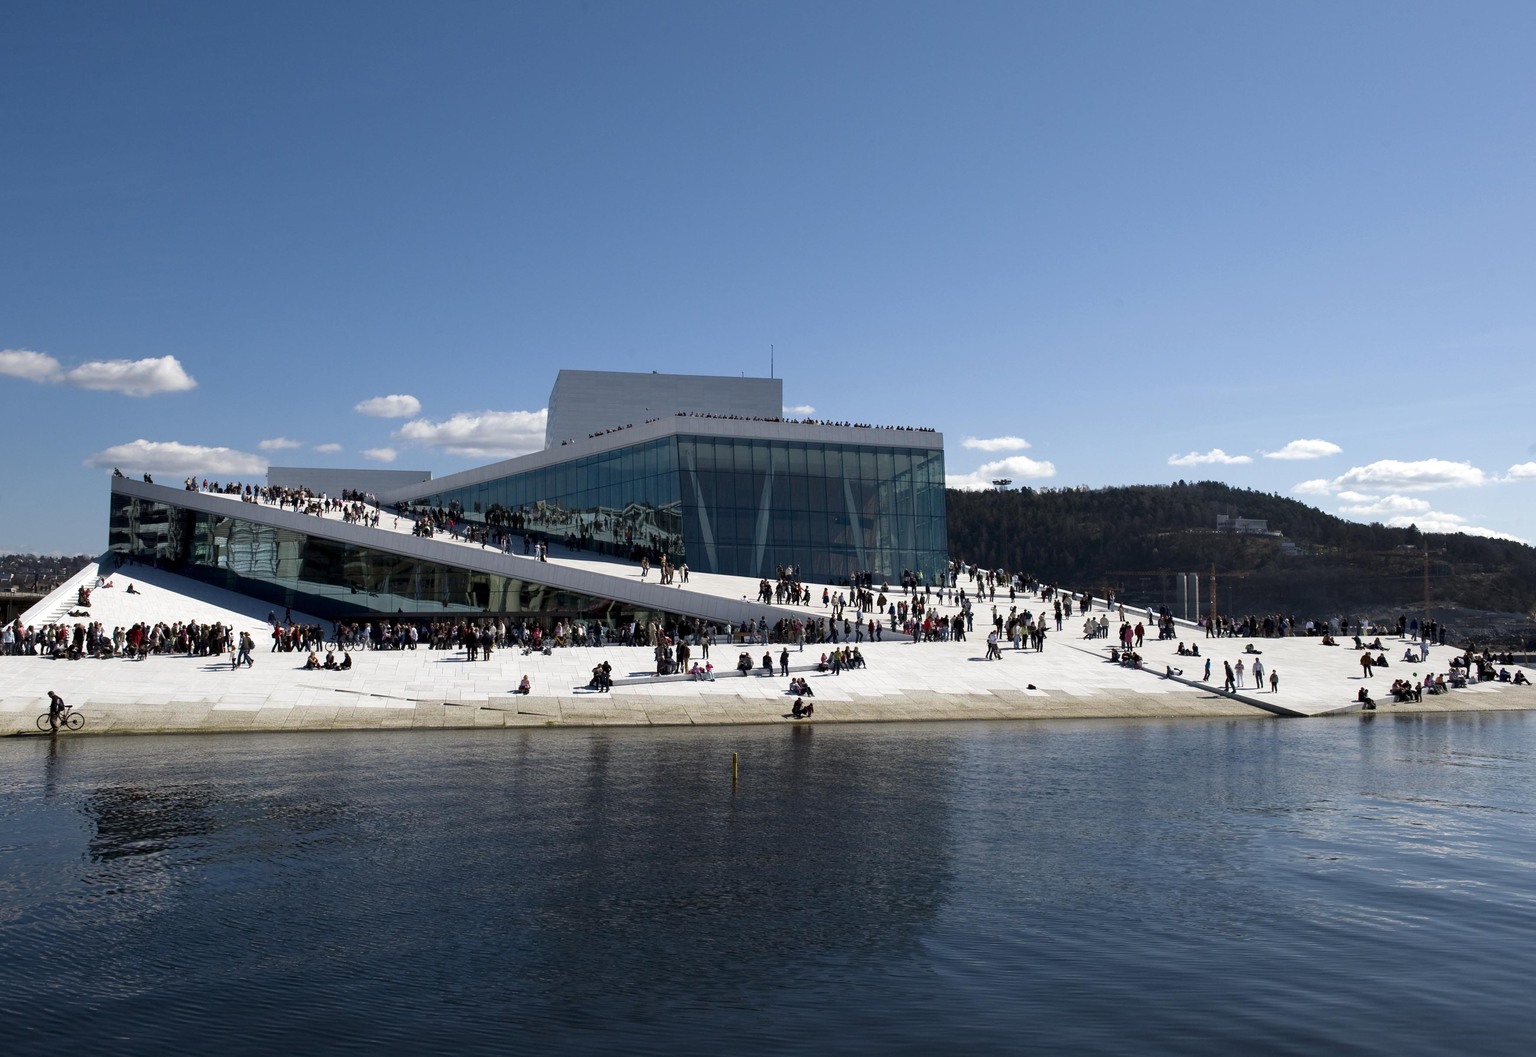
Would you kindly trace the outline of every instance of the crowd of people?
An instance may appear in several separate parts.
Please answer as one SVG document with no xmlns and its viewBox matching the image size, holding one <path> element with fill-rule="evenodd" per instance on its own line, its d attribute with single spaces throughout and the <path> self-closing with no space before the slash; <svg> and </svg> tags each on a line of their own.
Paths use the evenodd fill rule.
<svg viewBox="0 0 1536 1057">
<path fill-rule="evenodd" d="M 797 424 L 890 430 L 907 432 L 934 433 L 935 429 L 924 427 L 885 425 L 823 420 L 808 417 L 802 418 L 790 418 L 770 416 L 746 416 L 700 412 L 680 412 L 676 413 L 677 417 L 684 417 L 761 422 L 785 422 Z"/>
<path fill-rule="evenodd" d="M 1487 650 L 1478 652 L 1469 649 L 1451 658 L 1445 671 L 1427 672 L 1421 678 L 1417 672 L 1393 680 L 1387 692 L 1396 703 L 1419 702 L 1427 695 L 1435 696 L 1483 682 L 1507 683 L 1514 685 L 1530 685 L 1530 681 L 1522 668 L 1509 669 L 1514 662 L 1513 654 L 1496 654 Z M 1372 657 L 1368 651 L 1361 654 L 1362 679 L 1370 678 L 1375 668 L 1386 666 L 1384 657 Z M 1357 693 L 1357 699 L 1364 707 L 1375 708 L 1375 702 L 1363 685 Z"/>
<path fill-rule="evenodd" d="M 749 416 L 702 412 L 679 411 L 674 414 L 679 417 L 774 423 L 788 423 L 800 425 L 832 426 L 869 429 L 876 429 L 920 433 L 935 433 L 935 428 L 888 425 L 822 420 L 809 417 L 801 418 L 790 418 L 779 416 Z M 587 434 L 587 440 L 636 428 L 633 422 Z M 576 442 L 572 438 L 559 441 L 562 447 Z M 662 420 L 658 417 L 645 420 L 646 425 Z"/>
<path fill-rule="evenodd" d="M 1422 623 L 1416 618 L 1400 615 L 1394 624 L 1380 625 L 1363 616 L 1341 615 L 1303 620 L 1293 615 L 1277 614 L 1239 616 L 1219 615 L 1213 619 L 1205 616 L 1198 617 L 1197 623 L 1207 638 L 1260 638 L 1315 637 L 1325 640 L 1323 644 L 1334 645 L 1336 637 L 1392 636 L 1430 644 L 1446 645 L 1448 629 L 1441 621 L 1430 620 Z"/>
<path fill-rule="evenodd" d="M 339 498 L 302 487 L 288 487 L 236 482 L 220 482 L 188 477 L 182 482 L 186 491 L 235 496 L 243 502 L 275 506 L 282 510 L 291 508 L 294 512 L 319 516 L 339 515 L 343 522 L 378 527 L 379 515 L 376 496 L 353 490 L 344 490 Z"/>
<path fill-rule="evenodd" d="M 6 655 L 39 656 L 73 660 L 122 658 L 141 660 L 152 655 L 201 657 L 218 656 L 234 651 L 235 638 L 232 626 L 214 622 L 141 622 L 108 630 L 101 621 L 54 622 L 40 626 L 22 626 L 19 620 L 0 628 L 0 652 Z"/>
<path fill-rule="evenodd" d="M 1081 617 L 1083 638 L 1112 640 L 1110 662 L 1141 669 L 1147 638 L 1174 639 L 1180 627 L 1167 607 L 1131 611 L 1112 593 L 1103 598 L 1040 582 L 1032 576 L 957 561 L 931 575 L 904 569 L 892 584 L 865 571 L 849 575 L 846 585 L 813 591 L 794 566 L 781 566 L 758 582 L 757 603 L 811 610 L 819 597 L 821 612 L 771 615 L 724 626 L 672 615 L 611 625 L 603 619 L 468 616 L 435 620 L 401 616 L 337 622 L 330 628 L 269 613 L 271 651 L 303 654 L 305 670 L 348 670 L 353 663 L 349 650 L 464 650 L 466 661 L 489 661 L 500 648 L 546 653 L 558 648 L 645 647 L 653 650 L 656 674 L 713 678 L 710 644 L 781 646 L 777 666 L 772 651 L 740 653 L 737 670 L 788 677 L 790 648 L 829 645 L 811 668 L 828 676 L 866 665 L 859 645 L 880 640 L 888 629 L 917 643 L 964 641 L 982 615 L 989 659 L 1002 660 L 1003 649 L 1043 651 L 1048 635 L 1061 632 L 1066 620 Z M 1353 641 L 1364 680 L 1391 664 L 1383 637 L 1396 635 L 1405 647 L 1400 664 L 1422 666 L 1432 644 L 1445 641 L 1445 625 L 1399 617 L 1394 627 L 1347 616 L 1308 621 L 1277 613 L 1200 619 L 1207 638 L 1251 638 L 1241 656 L 1220 662 L 1224 690 L 1279 690 L 1279 674 L 1265 664 L 1255 643 L 1289 636 L 1313 636 L 1327 646 Z M 233 658 L 233 667 L 254 666 L 254 641 L 225 624 L 199 621 L 144 622 L 108 630 L 97 620 L 23 628 L 18 621 L 2 628 L 0 653 L 99 658 L 168 655 Z M 303 490 L 186 479 L 186 488 L 376 525 L 379 516 L 374 497 L 349 493 L 337 499 Z M 1510 671 L 1514 658 L 1469 649 L 1444 671 L 1393 679 L 1388 695 L 1397 702 L 1415 701 L 1483 680 L 1527 684 L 1524 670 Z M 511 546 L 513 523 L 466 522 L 455 509 L 411 509 L 419 533 L 445 532 L 483 545 Z M 687 564 L 640 552 L 641 578 L 655 568 L 662 583 L 687 582 Z M 604 693 L 612 687 L 611 667 L 605 659 L 594 667 L 590 687 Z M 92 587 L 77 590 L 72 615 L 89 617 Z M 1201 658 L 1199 643 L 1180 641 L 1176 656 Z M 812 696 L 807 680 L 798 676 L 787 691 L 801 698 Z M 544 542 L 524 532 L 524 550 L 538 557 Z M 1212 681 L 1212 660 L 1205 657 L 1203 682 Z M 1184 670 L 1169 664 L 1165 675 L 1182 679 Z"/>
</svg>

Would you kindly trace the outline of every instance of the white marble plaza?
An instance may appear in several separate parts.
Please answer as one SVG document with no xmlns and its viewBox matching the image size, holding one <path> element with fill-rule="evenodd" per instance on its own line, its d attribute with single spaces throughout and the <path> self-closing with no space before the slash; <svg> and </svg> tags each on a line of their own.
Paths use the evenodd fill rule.
<svg viewBox="0 0 1536 1057">
<path fill-rule="evenodd" d="M 463 651 L 354 651 L 350 672 L 303 670 L 304 654 L 270 652 L 269 605 L 141 566 L 114 570 L 109 562 L 87 568 L 24 616 L 27 625 L 88 619 L 68 616 L 79 584 L 95 584 L 89 616 L 109 629 L 142 621 L 219 621 L 252 633 L 258 644 L 255 667 L 236 671 L 225 659 L 154 656 L 142 661 L 0 657 L 0 733 L 32 732 L 51 688 L 88 716 L 84 732 L 625 725 L 671 725 L 792 722 L 786 678 L 738 675 L 733 668 L 741 651 L 759 663 L 766 649 L 778 664 L 781 646 L 715 644 L 710 658 L 717 668 L 715 680 L 655 679 L 649 648 L 557 648 L 549 656 L 497 650 L 489 661 L 468 661 Z M 1246 640 L 1195 638 L 1202 632 L 1182 622 L 1178 630 L 1212 660 L 1215 687 L 1200 680 L 1205 661 L 1175 656 L 1176 641 L 1146 640 L 1142 671 L 1108 663 L 1104 640 L 1084 640 L 1079 617 L 1049 637 L 1043 653 L 1005 649 L 1001 661 L 984 660 L 991 600 L 977 602 L 976 632 L 964 642 L 914 643 L 886 631 L 884 641 L 859 643 L 869 667 L 835 676 L 809 670 L 826 647 L 790 648 L 791 670 L 807 677 L 815 693 L 815 722 L 1125 717 L 1304 717 L 1352 711 L 1362 680 L 1356 651 L 1306 638 L 1252 640 L 1266 667 L 1280 676 L 1278 693 L 1248 687 L 1232 695 L 1219 692 L 1223 661 L 1241 658 Z M 1395 678 L 1447 668 L 1453 649 L 1435 647 L 1427 665 L 1399 663 L 1407 643 L 1384 638 L 1391 664 L 1368 683 L 1382 712 L 1524 709 L 1536 705 L 1533 688 L 1489 682 L 1406 705 L 1392 704 L 1386 689 Z M 755 596 L 756 580 L 696 574 L 676 589 L 731 599 Z M 609 577 L 640 577 L 638 566 L 555 549 L 550 560 Z M 620 683 L 607 695 L 586 690 L 591 668 L 606 659 Z M 822 617 L 821 585 L 814 585 L 814 603 L 800 612 Z M 524 674 L 533 682 L 531 695 L 512 694 Z M 1040 608 L 1037 598 L 1019 596 L 1020 609 Z M 1165 678 L 1168 664 L 1183 668 L 1183 679 Z M 997 606 L 1007 613 L 1007 591 L 999 591 Z"/>
</svg>

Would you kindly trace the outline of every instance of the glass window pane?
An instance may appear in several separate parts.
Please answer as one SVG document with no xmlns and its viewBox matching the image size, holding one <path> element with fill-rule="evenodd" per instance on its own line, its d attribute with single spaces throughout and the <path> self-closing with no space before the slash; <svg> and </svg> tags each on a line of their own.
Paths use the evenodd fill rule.
<svg viewBox="0 0 1536 1057">
<path fill-rule="evenodd" d="M 827 445 L 824 456 L 824 472 L 828 478 L 841 478 L 843 475 L 842 450 L 834 446 Z"/>
<path fill-rule="evenodd" d="M 865 481 L 873 481 L 877 479 L 876 456 L 874 452 L 869 450 L 860 450 L 859 455 L 859 476 Z"/>
</svg>

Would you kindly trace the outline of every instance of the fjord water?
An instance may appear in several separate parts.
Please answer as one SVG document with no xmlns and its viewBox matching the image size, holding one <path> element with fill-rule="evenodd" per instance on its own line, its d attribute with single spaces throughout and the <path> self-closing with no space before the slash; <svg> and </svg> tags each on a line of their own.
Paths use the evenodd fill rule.
<svg viewBox="0 0 1536 1057">
<path fill-rule="evenodd" d="M 1536 1037 L 1535 718 L 1515 713 L 1303 721 L 1037 723 L 708 729 L 14 739 L 0 745 L 0 975 L 8 1053 L 635 1053 L 1185 1053 L 1528 1054 Z M 741 754 L 741 784 L 731 786 L 730 753 Z"/>
</svg>

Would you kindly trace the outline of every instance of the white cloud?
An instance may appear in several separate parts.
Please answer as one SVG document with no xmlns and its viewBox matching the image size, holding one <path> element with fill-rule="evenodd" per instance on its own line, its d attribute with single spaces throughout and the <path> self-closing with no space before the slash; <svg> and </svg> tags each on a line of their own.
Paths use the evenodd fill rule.
<svg viewBox="0 0 1536 1057">
<path fill-rule="evenodd" d="M 258 442 L 258 448 L 263 451 L 276 451 L 292 449 L 302 447 L 302 442 L 283 437 L 276 437 Z"/>
<path fill-rule="evenodd" d="M 1030 444 L 1025 439 L 1015 436 L 1003 436 L 992 438 L 985 438 L 967 437 L 962 442 L 962 446 L 966 448 L 992 452 L 1021 450 L 1029 448 Z"/>
<path fill-rule="evenodd" d="M 1180 456 L 1170 456 L 1167 463 L 1172 466 L 1193 466 L 1210 464 L 1231 465 L 1239 465 L 1252 463 L 1251 457 L 1243 455 L 1234 456 L 1229 455 L 1219 448 L 1215 448 L 1204 454 L 1193 452 Z"/>
<path fill-rule="evenodd" d="M 1421 513 L 1431 510 L 1431 503 L 1425 500 L 1395 494 L 1382 497 L 1363 496 L 1357 493 L 1347 492 L 1337 497 L 1347 503 L 1339 508 L 1342 513 L 1353 516 L 1374 517 L 1384 515 L 1396 515 Z"/>
<path fill-rule="evenodd" d="M 1034 460 L 1024 456 L 1013 456 L 1007 458 L 986 463 L 970 474 L 960 475 L 946 475 L 946 487 L 959 490 L 989 490 L 993 488 L 992 480 L 1007 478 L 1016 484 L 1029 480 L 1054 477 L 1057 471 L 1052 462 Z"/>
<path fill-rule="evenodd" d="M 1424 491 L 1452 487 L 1472 487 L 1484 485 L 1488 480 L 1483 472 L 1469 463 L 1435 459 L 1416 461 L 1382 460 L 1363 466 L 1352 468 L 1331 482 L 1333 489 L 1353 489 L 1411 491 Z"/>
<path fill-rule="evenodd" d="M 1298 483 L 1293 489 L 1293 493 L 1303 495 L 1325 496 L 1332 494 L 1332 486 L 1330 481 L 1326 479 L 1313 479 Z"/>
<path fill-rule="evenodd" d="M 16 377 L 35 382 L 51 382 L 59 380 L 62 373 L 59 362 L 53 357 L 46 354 L 28 350 L 6 349 L 0 351 L 0 375 Z"/>
<path fill-rule="evenodd" d="M 101 468 L 115 467 L 131 473 L 161 473 L 186 476 L 252 475 L 266 473 L 268 460 L 261 456 L 224 447 L 210 447 L 172 442 L 155 442 L 139 439 L 129 443 L 113 446 L 91 455 L 85 465 Z"/>
<path fill-rule="evenodd" d="M 118 392 L 130 396 L 141 397 L 196 388 L 197 382 L 188 375 L 174 355 L 136 360 L 93 361 L 82 364 L 64 374 L 64 381 L 76 387 L 90 390 Z"/>
<path fill-rule="evenodd" d="M 1343 449 L 1334 443 L 1319 439 L 1298 439 L 1290 442 L 1277 451 L 1264 453 L 1264 458 L 1284 460 L 1303 460 L 1320 458 L 1340 454 Z"/>
<path fill-rule="evenodd" d="M 332 442 L 315 445 L 313 450 L 322 453 L 335 453 L 343 450 L 342 444 Z"/>
<path fill-rule="evenodd" d="M 1374 501 L 1376 497 L 1371 495 L 1353 491 L 1345 491 L 1339 493 L 1337 497 L 1340 501 L 1365 503 Z M 1328 488 L 1328 482 L 1325 481 L 1320 483 L 1324 486 L 1322 494 L 1327 494 Z"/>
<path fill-rule="evenodd" d="M 384 418 L 408 418 L 419 413 L 421 408 L 420 401 L 412 395 L 394 394 L 365 400 L 355 405 L 354 411 L 368 416 Z"/>
<path fill-rule="evenodd" d="M 374 461 L 385 462 L 393 462 L 397 458 L 398 453 L 395 449 L 388 447 L 364 449 L 361 453 L 364 457 Z"/>
<path fill-rule="evenodd" d="M 1508 472 L 1508 478 L 1512 480 L 1525 480 L 1536 479 L 1536 462 L 1527 462 L 1511 466 Z"/>
<path fill-rule="evenodd" d="M 815 407 L 807 404 L 792 406 L 785 406 L 782 414 L 786 417 L 808 417 L 814 415 L 815 411 Z"/>
<path fill-rule="evenodd" d="M 542 409 L 536 412 L 525 411 L 468 413 L 459 413 L 440 423 L 423 419 L 407 423 L 393 435 L 397 438 L 418 442 L 444 451 L 449 454 L 475 458 L 505 458 L 542 449 L 548 409 Z"/>
<path fill-rule="evenodd" d="M 1484 527 L 1468 525 L 1465 518 L 1444 512 L 1430 511 L 1420 516 L 1401 515 L 1384 523 L 1389 527 L 1404 528 L 1414 526 L 1423 533 L 1459 533 L 1474 536 L 1509 540 L 1522 543 L 1529 542 L 1522 537 Z"/>
<path fill-rule="evenodd" d="M 0 354 L 0 373 L 42 383 L 61 382 L 81 389 L 117 392 L 136 397 L 193 389 L 198 384 L 185 371 L 174 356 L 133 360 L 88 361 L 66 372 L 53 356 L 28 350 L 2 350 Z"/>
</svg>

